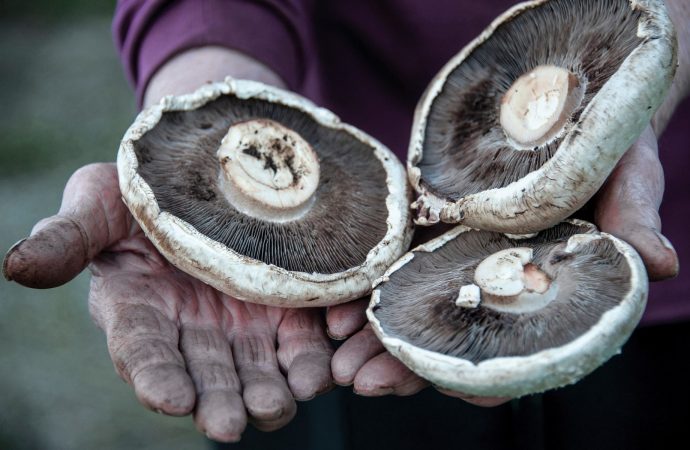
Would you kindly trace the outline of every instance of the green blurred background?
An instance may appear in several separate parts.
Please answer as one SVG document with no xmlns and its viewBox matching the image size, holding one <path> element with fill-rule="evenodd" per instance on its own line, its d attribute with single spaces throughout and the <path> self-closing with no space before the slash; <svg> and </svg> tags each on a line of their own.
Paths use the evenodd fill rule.
<svg viewBox="0 0 690 450">
<path fill-rule="evenodd" d="M 0 104 L 6 110 L 0 117 L 0 254 L 27 234 L 38 219 L 55 213 L 59 205 L 62 189 L 70 174 L 79 167 L 92 161 L 114 161 L 119 140 L 135 114 L 135 101 L 116 56 L 110 33 L 110 20 L 115 0 L 0 0 Z M 62 288 L 43 291 L 26 289 L 0 279 L 0 449 L 176 449 L 207 448 L 205 438 L 195 430 L 190 418 L 170 418 L 147 411 L 139 405 L 131 389 L 116 376 L 107 353 L 104 336 L 91 321 L 87 309 L 88 275 L 84 274 Z"/>
</svg>

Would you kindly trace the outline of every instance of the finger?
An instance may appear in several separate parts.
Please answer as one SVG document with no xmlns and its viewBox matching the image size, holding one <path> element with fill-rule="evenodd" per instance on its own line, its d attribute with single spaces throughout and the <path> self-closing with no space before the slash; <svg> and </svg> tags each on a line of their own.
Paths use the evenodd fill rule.
<svg viewBox="0 0 690 450">
<path fill-rule="evenodd" d="M 678 271 L 678 261 L 676 253 L 669 241 L 660 233 L 661 223 L 658 211 L 663 195 L 664 185 L 663 169 L 658 158 L 657 142 L 651 127 L 648 127 L 639 139 L 623 157 L 598 195 L 595 213 L 595 220 L 601 229 L 626 241 L 636 249 L 644 261 L 650 280 L 659 280 L 675 276 Z"/>
<path fill-rule="evenodd" d="M 246 426 L 247 420 L 245 409 L 241 394 L 241 385 L 234 366 L 230 345 L 225 336 L 219 329 L 201 329 L 182 327 L 180 347 L 197 393 L 197 400 L 194 417 L 197 428 L 213 440 L 224 442 L 238 442 Z"/>
<path fill-rule="evenodd" d="M 379 396 L 392 394 L 402 396 L 406 396 L 415 394 L 429 385 L 427 381 L 419 377 L 398 360 L 387 352 L 379 355 L 370 360 L 360 369 L 355 378 L 354 383 L 354 389 L 357 394 L 368 396 Z"/>
<path fill-rule="evenodd" d="M 332 381 L 330 365 L 333 352 L 329 339 L 325 332 L 325 322 L 320 309 L 308 308 L 287 310 L 284 317 L 279 326 L 277 336 L 279 345 L 277 355 L 280 366 L 288 375 L 288 384 L 296 400 L 307 400 L 332 388 Z"/>
<path fill-rule="evenodd" d="M 287 424 L 294 416 L 296 412 L 296 404 L 284 378 L 279 369 L 275 351 L 275 341 L 264 332 L 255 330 L 244 330 L 232 337 L 232 349 L 238 374 L 243 390 L 243 399 L 251 422 L 259 429 L 263 431 L 270 431 L 275 430 Z"/>
<path fill-rule="evenodd" d="M 126 381 L 133 386 L 137 397 L 142 404 L 153 410 L 171 415 L 185 415 L 191 412 L 195 401 L 195 395 L 193 383 L 186 371 L 183 358 L 178 349 L 178 330 L 174 323 L 157 310 L 147 304 L 119 303 L 111 300 L 109 308 L 101 308 L 98 314 L 94 315 L 106 333 L 108 348 L 117 372 Z M 92 291 L 92 295 L 117 295 L 117 290 L 110 290 L 106 293 Z"/>
<path fill-rule="evenodd" d="M 36 288 L 49 288 L 61 285 L 72 279 L 84 269 L 91 259 L 103 249 L 126 235 L 130 229 L 131 219 L 120 197 L 116 169 L 114 164 L 93 164 L 84 167 L 75 172 L 66 185 L 60 210 L 57 215 L 44 219 L 35 226 L 30 236 L 14 245 L 8 252 L 3 263 L 3 274 L 7 280 L 13 280 L 25 286 Z"/>
<path fill-rule="evenodd" d="M 458 392 L 448 390 L 440 388 L 437 388 L 438 391 L 445 395 L 457 398 L 476 406 L 487 407 L 495 407 L 510 401 L 510 398 L 502 397 L 487 397 L 475 396 Z"/>
<path fill-rule="evenodd" d="M 335 306 L 329 307 L 327 312 L 326 319 L 328 327 L 328 333 L 331 338 L 338 340 L 342 340 L 346 338 L 362 328 L 367 323 L 366 310 L 369 299 L 365 298 Z"/>
<path fill-rule="evenodd" d="M 362 367 L 370 360 L 381 353 L 385 352 L 385 349 L 368 324 L 360 332 L 352 336 L 340 346 L 333 356 L 331 365 L 334 381 L 340 385 L 349 385 L 353 384 L 355 377 Z"/>
</svg>

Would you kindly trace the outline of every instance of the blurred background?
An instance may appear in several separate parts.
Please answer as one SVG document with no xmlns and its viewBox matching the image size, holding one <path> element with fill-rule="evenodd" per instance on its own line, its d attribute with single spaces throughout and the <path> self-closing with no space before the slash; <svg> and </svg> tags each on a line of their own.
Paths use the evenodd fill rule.
<svg viewBox="0 0 690 450">
<path fill-rule="evenodd" d="M 0 104 L 5 110 L 0 117 L 0 254 L 27 234 L 36 221 L 57 211 L 63 187 L 70 174 L 79 167 L 92 161 L 114 161 L 120 138 L 135 115 L 135 101 L 118 62 L 110 34 L 110 19 L 115 0 L 1 0 L 0 5 Z M 84 274 L 62 288 L 42 291 L 26 289 L 0 279 L 0 449 L 170 449 L 207 448 L 205 438 L 196 431 L 189 417 L 173 418 L 152 413 L 139 405 L 132 390 L 114 374 L 102 332 L 91 321 L 87 309 L 88 274 Z"/>
</svg>

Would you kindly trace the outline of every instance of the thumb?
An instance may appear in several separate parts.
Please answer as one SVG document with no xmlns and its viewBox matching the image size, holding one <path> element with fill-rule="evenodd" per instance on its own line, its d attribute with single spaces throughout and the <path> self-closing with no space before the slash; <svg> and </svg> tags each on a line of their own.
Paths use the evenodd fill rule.
<svg viewBox="0 0 690 450">
<path fill-rule="evenodd" d="M 661 223 L 658 211 L 663 196 L 664 186 L 664 178 L 663 169 L 659 160 L 656 136 L 649 126 L 634 145 L 626 152 L 598 195 L 595 211 L 595 221 L 602 230 L 626 241 L 636 249 L 644 262 L 650 280 L 654 281 L 674 277 L 678 272 L 678 259 L 672 244 L 660 233 Z"/>
<path fill-rule="evenodd" d="M 81 168 L 74 173 L 65 187 L 61 206 L 58 214 L 42 220 L 34 226 L 30 236 L 20 241 L 9 250 L 3 262 L 3 274 L 7 280 L 17 282 L 25 286 L 35 288 L 51 288 L 64 284 L 78 275 L 101 250 L 111 245 L 128 234 L 131 223 L 131 218 L 126 207 L 121 200 L 115 164 L 93 164 Z"/>
</svg>

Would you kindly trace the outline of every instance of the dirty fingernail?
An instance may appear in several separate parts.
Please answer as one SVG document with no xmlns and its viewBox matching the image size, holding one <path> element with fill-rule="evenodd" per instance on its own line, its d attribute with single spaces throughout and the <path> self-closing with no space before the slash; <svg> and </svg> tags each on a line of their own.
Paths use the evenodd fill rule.
<svg viewBox="0 0 690 450">
<path fill-rule="evenodd" d="M 6 254 L 3 263 L 3 270 L 2 268 L 4 278 L 8 281 L 12 281 L 13 280 L 11 276 L 8 271 L 10 260 L 13 255 L 21 244 L 26 241 L 27 238 L 23 238 L 12 245 Z"/>
<path fill-rule="evenodd" d="M 329 337 L 334 340 L 341 341 L 347 339 L 347 336 L 342 336 L 332 332 L 330 328 L 329 327 L 326 331 Z"/>
<path fill-rule="evenodd" d="M 394 393 L 394 388 L 390 387 L 382 387 L 369 390 L 359 390 L 353 387 L 353 391 L 356 395 L 363 396 L 382 396 L 389 395 Z"/>
<path fill-rule="evenodd" d="M 674 252 L 675 252 L 675 249 L 671 242 L 663 235 L 657 231 L 654 231 L 657 237 L 660 241 L 663 246 L 668 249 Z"/>
</svg>

